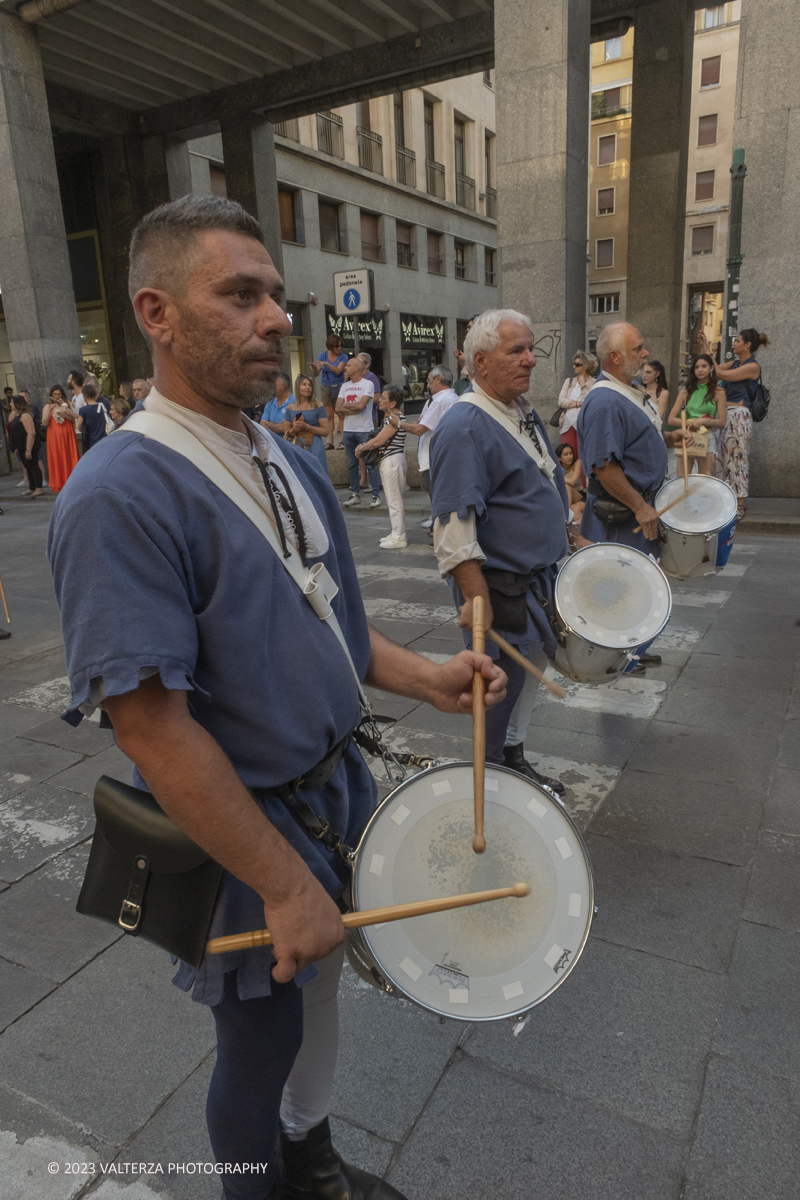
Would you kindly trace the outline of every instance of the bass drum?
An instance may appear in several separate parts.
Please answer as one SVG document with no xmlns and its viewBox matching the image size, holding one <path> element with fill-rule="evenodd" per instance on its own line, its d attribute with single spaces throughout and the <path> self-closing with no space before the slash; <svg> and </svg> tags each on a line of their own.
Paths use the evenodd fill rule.
<svg viewBox="0 0 800 1200">
<path fill-rule="evenodd" d="M 666 574 L 679 579 L 701 577 L 716 573 L 726 565 L 731 549 L 737 518 L 737 500 L 735 492 L 727 483 L 714 477 L 694 475 L 689 478 L 689 492 L 660 517 L 660 535 L 662 544 L 660 564 Z M 655 507 L 659 510 L 677 498 L 684 489 L 684 479 L 674 479 L 663 486 L 656 496 Z"/>
<path fill-rule="evenodd" d="M 357 910 L 508 886 L 518 881 L 529 882 L 532 894 L 350 931 L 351 946 L 375 983 L 435 1014 L 464 1021 L 492 1021 L 520 1016 L 549 996 L 573 969 L 587 941 L 594 909 L 592 870 L 582 838 L 568 814 L 550 794 L 508 768 L 486 764 L 485 853 L 473 853 L 473 764 L 454 763 L 426 770 L 399 786 L 381 805 L 370 822 L 354 857 L 353 898 Z"/>
<path fill-rule="evenodd" d="M 588 684 L 611 683 L 634 665 L 632 660 L 658 636 L 668 622 L 671 610 L 671 591 L 665 575 L 650 557 L 633 548 L 615 543 L 599 543 L 579 550 L 569 557 L 559 571 L 555 586 L 555 617 L 559 644 L 553 662 L 563 675 L 577 682 Z"/>
</svg>

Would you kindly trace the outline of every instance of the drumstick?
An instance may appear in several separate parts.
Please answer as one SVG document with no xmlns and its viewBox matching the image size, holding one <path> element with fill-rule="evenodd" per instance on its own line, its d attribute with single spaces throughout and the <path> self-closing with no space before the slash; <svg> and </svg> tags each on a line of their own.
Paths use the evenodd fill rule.
<svg viewBox="0 0 800 1200">
<path fill-rule="evenodd" d="M 682 449 L 684 468 L 684 492 L 688 494 L 688 457 L 687 444 L 685 436 L 682 442 Z M 686 424 L 686 412 L 684 407 L 681 411 L 681 418 L 682 429 L 685 435 L 687 431 Z"/>
<path fill-rule="evenodd" d="M 473 851 L 477 854 L 483 853 L 486 846 L 484 834 L 485 764 L 485 708 L 484 681 L 480 670 L 475 670 L 473 677 L 473 775 L 475 832 L 472 845 Z M 475 596 L 473 600 L 473 614 L 472 647 L 474 652 L 483 654 L 485 650 L 484 601 L 482 596 Z"/>
<path fill-rule="evenodd" d="M 659 517 L 680 502 L 686 499 L 686 494 L 692 494 L 700 489 L 700 485 L 696 485 L 680 494 L 661 509 L 656 511 Z M 633 529 L 634 534 L 640 532 L 643 526 L 638 526 Z"/>
<path fill-rule="evenodd" d="M 563 699 L 565 695 L 564 690 L 557 684 L 548 680 L 544 674 L 494 630 L 487 630 L 487 636 L 497 644 L 506 654 L 540 681 L 556 698 Z"/>
<path fill-rule="evenodd" d="M 4 590 L 1 578 L 0 580 L 0 595 L 2 596 L 2 600 L 6 618 L 8 624 L 10 624 L 10 618 Z"/>
<path fill-rule="evenodd" d="M 530 894 L 530 885 L 519 882 L 510 887 L 415 902 L 344 914 L 342 920 L 345 928 L 354 928 L 390 922 L 511 897 L 524 897 Z M 267 928 L 240 934 L 211 939 L 205 947 L 208 954 L 217 954 L 232 950 L 252 948 L 272 944 L 272 938 Z"/>
</svg>

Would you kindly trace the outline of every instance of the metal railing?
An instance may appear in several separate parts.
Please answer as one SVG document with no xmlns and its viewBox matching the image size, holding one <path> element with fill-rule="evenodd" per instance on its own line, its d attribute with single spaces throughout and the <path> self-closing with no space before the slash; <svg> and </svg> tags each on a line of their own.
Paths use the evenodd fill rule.
<svg viewBox="0 0 800 1200">
<path fill-rule="evenodd" d="M 274 133 L 295 141 L 299 141 L 299 129 L 297 117 L 283 121 L 278 121 L 273 123 L 273 127 Z"/>
<path fill-rule="evenodd" d="M 397 181 L 411 187 L 416 187 L 416 156 L 414 152 L 402 147 L 396 146 L 396 169 Z"/>
<path fill-rule="evenodd" d="M 429 255 L 427 260 L 428 264 L 428 273 L 438 275 L 445 275 L 444 261 L 442 257 L 433 257 Z"/>
<path fill-rule="evenodd" d="M 426 158 L 426 187 L 427 193 L 438 198 L 444 198 L 445 194 L 445 169 L 444 165 Z"/>
<path fill-rule="evenodd" d="M 486 188 L 486 216 L 497 219 L 497 192 L 495 188 L 488 186 Z"/>
<path fill-rule="evenodd" d="M 356 128 L 358 149 L 359 166 L 374 173 L 383 175 L 382 144 L 382 137 L 359 126 Z"/>
<path fill-rule="evenodd" d="M 400 267 L 413 267 L 413 255 L 411 247 L 407 243 L 396 242 L 397 262 Z"/>
<path fill-rule="evenodd" d="M 592 94 L 591 113 L 591 119 L 593 120 L 628 114 L 631 112 L 631 104 L 620 104 L 612 108 L 607 107 L 604 92 Z"/>
<path fill-rule="evenodd" d="M 317 137 L 319 150 L 338 158 L 344 159 L 343 118 L 328 111 L 317 113 Z"/>
<path fill-rule="evenodd" d="M 474 210 L 475 208 L 475 180 L 460 173 L 456 173 L 456 201 L 458 205 Z"/>
</svg>

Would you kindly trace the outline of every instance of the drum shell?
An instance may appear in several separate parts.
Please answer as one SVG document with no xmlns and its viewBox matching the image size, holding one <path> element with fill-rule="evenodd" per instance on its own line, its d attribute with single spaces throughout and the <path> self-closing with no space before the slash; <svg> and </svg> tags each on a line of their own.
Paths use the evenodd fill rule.
<svg viewBox="0 0 800 1200">
<path fill-rule="evenodd" d="M 559 644 L 553 660 L 556 667 L 566 677 L 582 684 L 598 685 L 611 683 L 621 676 L 630 665 L 630 658 L 624 649 L 602 647 L 588 641 L 579 634 L 569 629 L 558 615 L 556 619 L 560 630 Z M 631 651 L 634 655 L 638 651 Z"/>
<path fill-rule="evenodd" d="M 666 575 L 679 579 L 684 579 L 702 577 L 716 573 L 716 563 L 718 548 L 718 533 L 682 533 L 660 525 L 661 544 L 660 565 Z"/>
</svg>

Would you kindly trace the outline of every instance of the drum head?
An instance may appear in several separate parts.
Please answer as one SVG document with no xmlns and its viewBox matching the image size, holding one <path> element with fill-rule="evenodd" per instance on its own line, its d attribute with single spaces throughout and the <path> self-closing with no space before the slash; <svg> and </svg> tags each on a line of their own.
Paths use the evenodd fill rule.
<svg viewBox="0 0 800 1200">
<path fill-rule="evenodd" d="M 359 848 L 354 875 L 354 899 L 357 910 L 503 887 L 523 880 L 531 885 L 530 897 L 511 898 L 361 929 L 360 933 L 382 974 L 408 997 L 432 1012 L 469 1021 L 486 1021 L 515 1015 L 537 1005 L 567 977 L 586 943 L 593 913 L 593 888 L 590 864 L 579 832 L 559 804 L 530 781 L 502 767 L 486 766 L 485 853 L 473 853 L 473 764 L 455 763 L 421 772 L 389 796 L 372 819 Z"/>
<path fill-rule="evenodd" d="M 669 529 L 688 534 L 712 534 L 724 528 L 736 517 L 737 500 L 733 489 L 723 481 L 713 477 L 692 475 L 689 481 L 689 493 L 659 518 L 663 525 Z M 675 479 L 664 485 L 657 494 L 655 508 L 661 509 L 675 499 L 684 489 L 684 479 Z"/>
<path fill-rule="evenodd" d="M 637 647 L 653 640 L 667 623 L 671 608 L 671 592 L 665 575 L 652 559 L 633 548 L 613 543 L 601 543 L 584 548 L 571 555 L 558 573 L 555 588 L 556 609 L 568 628 L 593 644 L 609 648 Z"/>
</svg>

